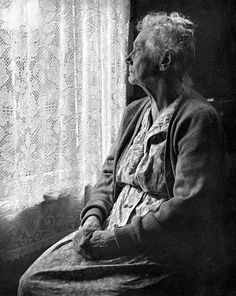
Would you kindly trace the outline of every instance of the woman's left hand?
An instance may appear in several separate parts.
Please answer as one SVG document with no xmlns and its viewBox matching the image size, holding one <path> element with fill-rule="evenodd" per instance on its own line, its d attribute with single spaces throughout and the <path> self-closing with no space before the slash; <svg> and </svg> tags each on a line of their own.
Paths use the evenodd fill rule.
<svg viewBox="0 0 236 296">
<path fill-rule="evenodd" d="M 90 248 L 91 254 L 93 259 L 107 259 L 122 256 L 122 253 L 117 245 L 115 238 L 115 236 L 113 231 L 103 231 L 97 230 L 99 231 L 95 231 L 90 239 Z"/>
</svg>

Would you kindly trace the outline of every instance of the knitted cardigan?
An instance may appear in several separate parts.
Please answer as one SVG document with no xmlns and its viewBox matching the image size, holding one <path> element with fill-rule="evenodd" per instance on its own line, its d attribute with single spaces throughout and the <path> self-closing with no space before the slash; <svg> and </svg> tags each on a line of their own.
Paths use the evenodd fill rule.
<svg viewBox="0 0 236 296">
<path fill-rule="evenodd" d="M 167 134 L 164 165 L 165 169 L 165 182 L 169 197 L 168 201 L 164 201 L 157 212 L 150 212 L 144 217 L 135 216 L 129 225 L 114 228 L 115 237 L 119 248 L 126 253 L 135 249 L 150 250 L 174 249 L 185 256 L 189 254 L 196 258 L 210 261 L 214 260 L 220 248 L 220 232 L 218 227 L 220 219 L 220 199 L 226 173 L 227 156 L 224 143 L 221 121 L 217 112 L 200 94 L 189 88 L 185 88 L 184 93 L 170 121 Z M 127 146 L 137 133 L 144 113 L 150 105 L 150 99 L 146 97 L 136 101 L 127 106 L 122 119 L 117 139 L 112 148 L 103 166 L 100 178 L 93 190 L 91 199 L 81 213 L 82 224 L 90 215 L 97 215 L 102 224 L 108 216 L 121 190 L 116 182 L 116 168 L 122 154 Z"/>
</svg>

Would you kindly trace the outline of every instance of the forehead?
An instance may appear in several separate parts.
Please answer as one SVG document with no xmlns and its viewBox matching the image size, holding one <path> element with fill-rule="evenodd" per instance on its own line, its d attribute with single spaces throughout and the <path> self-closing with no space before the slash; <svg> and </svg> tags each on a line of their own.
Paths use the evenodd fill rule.
<svg viewBox="0 0 236 296">
<path fill-rule="evenodd" d="M 134 44 L 134 46 L 139 45 L 145 45 L 146 40 L 147 40 L 148 33 L 146 30 L 144 31 L 139 32 L 139 33 L 135 39 Z"/>
<path fill-rule="evenodd" d="M 152 33 L 153 33 L 151 29 L 150 28 L 148 29 L 142 30 L 137 36 L 134 42 L 134 46 L 141 45 L 141 46 L 145 46 L 145 44 L 148 39 Z M 158 38 L 159 40 L 159 37 Z"/>
</svg>

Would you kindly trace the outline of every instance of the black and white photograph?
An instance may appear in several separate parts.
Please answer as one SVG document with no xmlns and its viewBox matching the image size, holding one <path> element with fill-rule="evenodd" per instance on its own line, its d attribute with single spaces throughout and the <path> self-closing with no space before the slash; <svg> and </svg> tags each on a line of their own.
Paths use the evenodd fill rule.
<svg viewBox="0 0 236 296">
<path fill-rule="evenodd" d="M 236 60 L 236 1 L 230 0 L 0 0 L 0 296 L 236 296 Z"/>
</svg>

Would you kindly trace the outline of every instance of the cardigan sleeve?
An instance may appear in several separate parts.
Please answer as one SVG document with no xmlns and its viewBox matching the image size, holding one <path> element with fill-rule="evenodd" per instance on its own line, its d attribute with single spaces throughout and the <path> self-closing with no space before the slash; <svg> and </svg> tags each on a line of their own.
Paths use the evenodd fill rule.
<svg viewBox="0 0 236 296">
<path fill-rule="evenodd" d="M 157 212 L 150 212 L 143 218 L 139 216 L 134 217 L 131 223 L 123 227 L 115 228 L 115 234 L 117 242 L 121 249 L 126 250 L 131 250 L 138 245 L 143 248 L 148 248 L 154 245 L 154 248 L 161 247 L 166 243 L 175 245 L 179 243 L 187 246 L 202 243 L 198 233 L 203 233 L 208 223 L 210 223 L 215 200 L 219 190 L 221 182 L 221 176 L 224 175 L 222 164 L 224 160 L 223 145 L 223 133 L 220 120 L 215 110 L 208 109 L 203 112 L 200 110 L 187 119 L 183 124 L 185 132 L 177 144 L 177 159 L 176 166 L 174 170 L 175 180 L 173 190 L 173 197 L 163 203 Z"/>
</svg>

